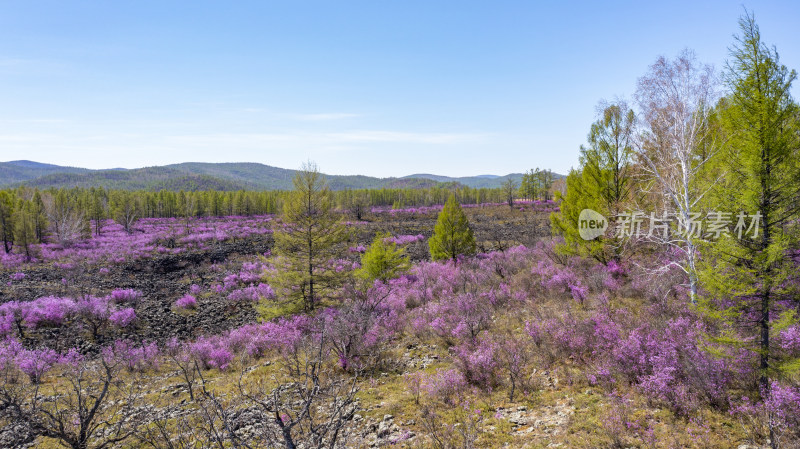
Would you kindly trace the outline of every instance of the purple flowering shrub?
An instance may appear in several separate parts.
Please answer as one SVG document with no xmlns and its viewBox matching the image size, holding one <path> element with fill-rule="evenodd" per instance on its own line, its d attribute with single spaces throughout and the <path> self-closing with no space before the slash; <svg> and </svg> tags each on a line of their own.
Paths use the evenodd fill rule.
<svg viewBox="0 0 800 449">
<path fill-rule="evenodd" d="M 568 317 L 563 320 L 552 319 L 528 322 L 525 328 L 535 345 L 549 348 L 551 360 L 571 358 L 581 362 L 589 369 L 588 379 L 591 384 L 602 384 L 611 386 L 621 379 L 635 386 L 648 397 L 655 401 L 668 405 L 676 413 L 686 415 L 697 409 L 701 405 L 709 405 L 720 408 L 726 407 L 728 403 L 727 391 L 731 384 L 734 373 L 729 363 L 724 359 L 714 357 L 703 348 L 701 338 L 706 330 L 699 320 L 694 321 L 688 317 L 670 319 L 663 328 L 655 328 L 647 322 L 629 330 L 630 320 L 601 314 L 595 314 L 583 320 Z"/>
<path fill-rule="evenodd" d="M 27 312 L 27 307 L 24 302 L 21 302 L 12 300 L 2 304 L 0 304 L 0 336 L 9 337 L 16 332 L 19 338 L 23 338 L 25 334 L 23 325 Z"/>
<path fill-rule="evenodd" d="M 103 349 L 102 356 L 107 363 L 113 364 L 118 362 L 123 364 L 128 371 L 135 372 L 141 372 L 158 367 L 158 358 L 160 355 L 160 351 L 156 343 L 137 345 L 128 340 L 117 340 L 112 345 Z"/>
<path fill-rule="evenodd" d="M 537 265 L 532 268 L 531 274 L 538 278 L 541 289 L 540 291 L 548 295 L 556 294 L 565 297 L 570 297 L 582 305 L 586 301 L 589 289 L 573 267 L 554 264 L 544 260 L 540 260 Z"/>
<path fill-rule="evenodd" d="M 422 389 L 430 396 L 451 406 L 455 405 L 458 398 L 461 394 L 467 390 L 468 384 L 462 373 L 456 369 L 441 369 L 436 372 L 425 377 L 422 381 Z"/>
<path fill-rule="evenodd" d="M 792 385 L 776 381 L 771 381 L 768 392 L 763 391 L 759 393 L 760 399 L 751 400 L 748 396 L 743 396 L 731 409 L 730 413 L 739 418 L 740 422 L 755 436 L 769 436 L 768 421 L 772 420 L 774 436 L 780 441 L 794 442 L 800 441 L 800 385 Z"/>
<path fill-rule="evenodd" d="M 321 317 L 330 342 L 341 368 L 348 369 L 355 365 L 362 369 L 369 367 L 378 362 L 384 345 L 393 339 L 394 335 L 402 330 L 404 324 L 401 318 L 405 310 L 405 304 L 394 289 L 398 285 L 404 285 L 402 281 L 390 281 L 389 285 L 377 281 L 365 292 L 349 290 L 350 299 L 337 309 L 329 308 L 322 312 Z"/>
<path fill-rule="evenodd" d="M 359 245 L 357 246 L 348 248 L 348 251 L 351 253 L 364 254 L 362 253 L 366 252 L 366 247 L 363 245 Z"/>
<path fill-rule="evenodd" d="M 453 356 L 453 363 L 468 383 L 484 390 L 489 390 L 496 386 L 498 382 L 497 376 L 498 364 L 497 360 L 499 351 L 496 343 L 487 337 L 483 337 L 474 341 L 465 341 L 458 345 L 451 348 L 451 352 Z"/>
<path fill-rule="evenodd" d="M 76 316 L 81 323 L 89 329 L 93 338 L 96 339 L 105 326 L 114 309 L 109 297 L 84 296 L 77 301 L 76 306 Z"/>
<path fill-rule="evenodd" d="M 793 325 L 781 331 L 780 332 L 776 340 L 777 345 L 791 355 L 795 357 L 800 357 L 800 325 Z"/>
<path fill-rule="evenodd" d="M 31 350 L 23 349 L 17 353 L 14 361 L 18 369 L 23 373 L 28 376 L 31 382 L 35 384 L 40 382 L 44 374 L 53 368 L 61 359 L 60 355 L 55 351 L 48 348 Z"/>
<path fill-rule="evenodd" d="M 415 404 L 419 404 L 422 390 L 423 383 L 426 377 L 422 371 L 414 371 L 416 372 L 404 373 L 403 376 L 404 382 L 408 391 L 409 391 L 414 399 Z"/>
<path fill-rule="evenodd" d="M 414 287 L 409 289 L 409 294 L 406 301 L 410 307 L 414 307 L 442 297 L 446 297 L 453 294 L 458 287 L 456 278 L 458 270 L 452 262 L 448 261 L 447 263 L 426 262 L 422 262 L 418 264 L 412 269 L 411 273 L 415 278 Z"/>
<path fill-rule="evenodd" d="M 266 273 L 274 270 L 274 268 L 265 263 L 257 262 L 244 262 L 240 271 L 225 275 L 221 282 L 213 285 L 212 290 L 218 294 L 227 294 L 227 299 L 234 302 L 257 302 L 263 299 L 274 299 L 275 293 L 271 286 L 260 281 L 264 278 Z M 190 289 L 190 294 L 197 296 L 201 291 L 199 286 L 193 285 Z"/>
<path fill-rule="evenodd" d="M 419 308 L 413 321 L 413 325 L 416 332 L 421 335 L 432 333 L 448 342 L 452 342 L 461 339 L 467 339 L 474 340 L 482 330 L 487 329 L 490 323 L 492 312 L 491 304 L 485 297 L 470 293 L 466 293 L 444 298 L 436 302 L 431 301 Z"/>
<path fill-rule="evenodd" d="M 399 235 L 385 238 L 384 241 L 387 243 L 393 243 L 399 245 L 404 245 L 421 241 L 422 241 L 426 238 L 423 235 L 420 234 L 416 235 Z"/>
<path fill-rule="evenodd" d="M 187 294 L 176 300 L 174 305 L 177 309 L 184 310 L 192 310 L 197 308 L 197 301 L 196 297 L 189 294 Z"/>
<path fill-rule="evenodd" d="M 698 317 L 690 315 L 669 319 L 661 326 L 656 327 L 648 322 L 638 323 L 625 311 L 621 309 L 610 312 L 597 311 L 582 319 L 573 314 L 530 320 L 526 324 L 525 329 L 533 344 L 549 357 L 548 364 L 561 360 L 571 359 L 581 364 L 586 370 L 589 383 L 612 387 L 622 380 L 635 387 L 653 402 L 666 405 L 677 414 L 687 416 L 703 405 L 725 410 L 730 401 L 728 392 L 733 385 L 734 379 L 746 373 L 745 364 L 734 363 L 730 359 L 713 356 L 704 346 L 703 336 L 709 331 Z"/>
<path fill-rule="evenodd" d="M 234 354 L 229 350 L 224 339 L 217 337 L 200 337 L 194 342 L 190 344 L 190 350 L 194 358 L 201 364 L 204 369 L 208 369 L 215 368 L 223 371 L 227 369 L 234 358 Z"/>
<path fill-rule="evenodd" d="M 91 296 L 87 295 L 77 299 L 53 296 L 41 297 L 31 301 L 10 301 L 0 305 L 0 335 L 7 336 L 14 334 L 20 338 L 24 338 L 26 329 L 35 330 L 47 327 L 55 327 L 76 326 L 89 331 L 92 338 L 96 339 L 108 324 L 121 328 L 129 326 L 136 318 L 134 307 L 118 307 L 119 302 L 131 304 L 142 295 L 134 290 L 115 290 L 116 295 L 112 294 L 102 297 Z"/>
<path fill-rule="evenodd" d="M 16 325 L 14 315 L 10 313 L 0 313 L 0 338 L 5 338 L 13 335 L 16 329 Z"/>
<path fill-rule="evenodd" d="M 276 295 L 274 291 L 270 285 L 262 283 L 235 290 L 228 294 L 227 299 L 236 302 L 244 301 L 257 302 L 263 299 L 274 299 Z"/>
<path fill-rule="evenodd" d="M 22 308 L 23 320 L 26 326 L 33 329 L 45 326 L 58 326 L 64 324 L 66 320 L 75 310 L 76 305 L 74 300 L 67 298 L 49 296 L 36 299 L 27 303 L 21 303 Z"/>
<path fill-rule="evenodd" d="M 585 363 L 593 360 L 595 356 L 611 350 L 618 341 L 620 333 L 617 323 L 611 317 L 595 314 L 583 319 L 578 319 L 573 315 L 528 321 L 524 327 L 534 344 L 549 356 L 549 362 L 560 360 L 570 359 Z"/>
<path fill-rule="evenodd" d="M 10 371 L 15 369 L 26 376 L 31 384 L 39 384 L 42 380 L 43 376 L 53 369 L 56 365 L 72 365 L 81 361 L 84 357 L 74 350 L 61 354 L 50 348 L 44 348 L 27 349 L 15 339 L 9 338 L 0 342 L 0 369 L 8 379 L 15 379 Z"/>
<path fill-rule="evenodd" d="M 539 359 L 538 354 L 530 340 L 525 333 L 507 332 L 497 332 L 489 335 L 494 342 L 493 348 L 495 376 L 507 378 L 509 391 L 509 401 L 513 402 L 517 391 L 521 390 L 523 394 L 529 394 L 539 383 L 528 373 L 532 365 L 540 369 L 544 366 Z"/>
<path fill-rule="evenodd" d="M 303 315 L 297 315 L 290 318 L 283 318 L 258 324 L 250 324 L 230 331 L 226 337 L 226 343 L 228 348 L 235 352 L 244 354 L 252 358 L 261 358 L 271 351 L 275 351 L 287 355 L 294 351 L 304 336 L 310 334 L 313 326 L 310 318 Z"/>
<path fill-rule="evenodd" d="M 125 303 L 135 304 L 142 297 L 142 293 L 136 290 L 130 289 L 116 289 L 111 292 L 110 297 L 113 302 L 118 304 Z"/>
<path fill-rule="evenodd" d="M 136 319 L 136 314 L 133 308 L 123 308 L 125 309 L 116 310 L 110 314 L 108 320 L 116 326 L 120 328 L 125 328 L 132 324 Z"/>
<path fill-rule="evenodd" d="M 701 339 L 705 329 L 700 321 L 692 321 L 688 316 L 669 320 L 663 329 L 653 329 L 648 323 L 635 329 L 613 350 L 609 361 L 609 370 L 619 373 L 641 389 L 648 397 L 666 404 L 677 413 L 686 415 L 695 410 L 701 403 L 721 408 L 727 406 L 729 400 L 727 390 L 731 385 L 735 372 L 724 359 L 715 357 L 703 349 Z"/>
</svg>

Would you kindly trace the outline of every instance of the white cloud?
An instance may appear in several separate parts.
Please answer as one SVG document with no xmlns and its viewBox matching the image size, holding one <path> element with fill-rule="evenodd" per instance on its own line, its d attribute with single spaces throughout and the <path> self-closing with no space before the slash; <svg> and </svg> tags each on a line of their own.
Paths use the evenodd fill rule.
<svg viewBox="0 0 800 449">
<path fill-rule="evenodd" d="M 361 114 L 341 112 L 315 113 L 301 113 L 279 112 L 269 110 L 269 109 L 257 107 L 248 107 L 241 109 L 241 111 L 250 114 L 264 114 L 275 118 L 306 122 L 317 122 L 342 120 L 362 117 Z"/>
<path fill-rule="evenodd" d="M 266 145 L 291 145 L 295 147 L 303 147 L 314 148 L 364 143 L 405 143 L 437 145 L 447 145 L 481 141 L 488 135 L 484 134 L 458 133 L 427 133 L 374 130 L 361 130 L 356 131 L 329 133 L 303 132 L 291 133 L 230 133 L 196 134 L 165 137 L 165 144 L 196 145 L 205 147 L 214 146 L 256 147 Z"/>
<path fill-rule="evenodd" d="M 477 140 L 481 140 L 487 135 L 483 134 L 457 133 L 428 133 L 406 132 L 371 130 L 334 133 L 328 135 L 330 138 L 347 142 L 370 142 L 393 143 L 444 144 L 445 145 L 469 142 L 473 142 Z"/>
<path fill-rule="evenodd" d="M 0 119 L 0 124 L 12 124 L 16 125 L 23 124 L 62 124 L 69 123 L 71 120 L 63 119 Z"/>
<path fill-rule="evenodd" d="M 346 113 L 313 113 L 311 114 L 287 114 L 286 116 L 293 119 L 303 121 L 327 121 L 348 119 L 353 118 L 360 117 L 360 114 Z"/>
</svg>

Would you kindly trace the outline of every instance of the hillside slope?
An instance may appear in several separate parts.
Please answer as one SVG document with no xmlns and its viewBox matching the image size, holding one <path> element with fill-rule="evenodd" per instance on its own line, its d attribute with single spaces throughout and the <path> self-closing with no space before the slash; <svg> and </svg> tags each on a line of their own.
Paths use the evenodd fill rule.
<svg viewBox="0 0 800 449">
<path fill-rule="evenodd" d="M 22 182 L 30 180 L 54 173 L 85 173 L 90 170 L 86 169 L 73 167 L 67 167 L 24 160 L 15 160 L 17 161 L 0 162 L 0 186 Z"/>
<path fill-rule="evenodd" d="M 24 185 L 41 188 L 97 187 L 132 190 L 275 190 L 290 190 L 296 170 L 280 168 L 258 163 L 213 163 L 191 162 L 134 169 L 117 169 L 95 170 L 46 164 L 29 161 L 0 162 L 0 188 Z M 498 188 L 509 178 L 519 184 L 523 174 L 516 173 L 503 176 L 485 175 L 466 177 L 452 177 L 429 174 L 419 174 L 396 178 L 380 178 L 361 175 L 326 175 L 330 186 L 333 190 L 391 188 L 426 188 L 445 184 L 450 187 L 462 185 L 477 188 Z M 562 175 L 555 175 L 557 180 Z"/>
</svg>

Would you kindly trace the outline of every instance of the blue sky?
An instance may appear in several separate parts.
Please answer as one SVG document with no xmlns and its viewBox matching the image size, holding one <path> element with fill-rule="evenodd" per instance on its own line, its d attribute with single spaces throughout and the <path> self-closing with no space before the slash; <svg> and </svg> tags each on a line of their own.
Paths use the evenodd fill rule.
<svg viewBox="0 0 800 449">
<path fill-rule="evenodd" d="M 563 173 L 575 165 L 600 99 L 631 98 L 638 78 L 659 55 L 674 56 L 686 46 L 695 50 L 699 59 L 722 70 L 743 5 L 732 1 L 613 2 L 455 1 L 304 1 L 207 2 L 131 1 L 91 2 L 30 0 L 0 3 L 0 160 L 26 159 L 91 168 L 138 167 L 189 161 L 224 162 L 252 161 L 292 169 L 311 158 L 327 173 L 396 176 L 425 172 L 456 176 L 510 173 L 541 166 Z M 754 11 L 765 42 L 776 46 L 785 65 L 800 70 L 800 1 L 748 2 L 744 5 Z"/>
</svg>

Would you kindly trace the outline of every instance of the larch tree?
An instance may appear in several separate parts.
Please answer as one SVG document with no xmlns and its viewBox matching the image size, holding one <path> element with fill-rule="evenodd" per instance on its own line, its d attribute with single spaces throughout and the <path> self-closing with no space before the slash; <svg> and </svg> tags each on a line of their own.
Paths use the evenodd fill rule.
<svg viewBox="0 0 800 449">
<path fill-rule="evenodd" d="M 50 232 L 60 244 L 70 244 L 80 239 L 91 235 L 91 231 L 87 215 L 76 200 L 70 196 L 66 190 L 61 190 L 51 193 L 47 192 L 41 196 L 42 201 L 44 208 L 44 213 L 50 226 Z"/>
<path fill-rule="evenodd" d="M 398 276 L 410 268 L 410 263 L 403 248 L 388 240 L 391 236 L 387 233 L 378 233 L 370 246 L 362 256 L 361 261 L 362 266 L 358 274 L 370 286 L 375 280 L 379 280 L 385 283 L 389 280 Z"/>
<path fill-rule="evenodd" d="M 622 247 L 620 240 L 616 236 L 616 218 L 623 210 L 624 205 L 631 199 L 633 178 L 632 167 L 635 115 L 625 102 L 619 102 L 611 104 L 600 103 L 600 118 L 592 124 L 588 138 L 588 146 L 581 146 L 579 159 L 580 163 L 580 170 L 570 172 L 566 180 L 567 186 L 566 194 L 555 193 L 560 202 L 560 211 L 551 214 L 551 222 L 555 231 L 564 237 L 566 244 L 565 250 L 588 255 L 605 264 L 619 257 Z M 591 209 L 608 217 L 609 225 L 605 235 L 593 240 L 583 240 L 579 234 L 579 216 L 583 209 Z"/>
<path fill-rule="evenodd" d="M 514 207 L 514 202 L 516 187 L 516 183 L 513 178 L 508 178 L 503 182 L 501 187 L 503 191 L 506 201 L 509 207 Z"/>
<path fill-rule="evenodd" d="M 12 220 L 14 212 L 14 197 L 6 191 L 0 191 L 0 238 L 2 241 L 5 253 L 10 253 L 13 247 L 13 231 L 14 225 Z"/>
<path fill-rule="evenodd" d="M 47 218 L 45 210 L 45 205 L 41 194 L 37 189 L 32 195 L 30 200 L 32 204 L 32 212 L 34 216 L 34 223 L 36 240 L 40 242 L 44 241 L 46 230 L 48 227 Z"/>
<path fill-rule="evenodd" d="M 747 14 L 740 19 L 741 34 L 731 50 L 727 80 L 731 92 L 721 120 L 729 139 L 719 162 L 727 172 L 724 182 L 716 188 L 714 197 L 720 209 L 732 213 L 730 229 L 717 240 L 708 243 L 702 271 L 704 286 L 709 293 L 701 302 L 702 309 L 731 327 L 725 341 L 753 350 L 758 361 L 760 390 L 764 400 L 769 400 L 772 380 L 783 375 L 796 375 L 800 368 L 800 360 L 788 358 L 770 341 L 782 328 L 797 323 L 798 298 L 796 264 L 791 261 L 791 249 L 797 245 L 797 221 L 800 216 L 800 163 L 800 109 L 789 92 L 797 74 L 780 64 L 777 51 L 763 44 L 753 15 Z M 768 419 L 771 444 L 776 447 L 771 415 Z M 750 330 L 742 335 L 742 328 Z"/>
<path fill-rule="evenodd" d="M 36 222 L 35 203 L 28 201 L 19 200 L 16 205 L 13 218 L 14 226 L 13 232 L 15 244 L 24 251 L 27 260 L 30 261 L 34 257 L 32 245 L 39 242 L 36 235 Z"/>
<path fill-rule="evenodd" d="M 347 229 L 333 210 L 332 196 L 323 175 L 314 163 L 306 163 L 293 179 L 294 190 L 285 199 L 282 218 L 283 224 L 275 232 L 275 249 L 278 256 L 277 265 L 280 273 L 272 280 L 283 292 L 287 299 L 301 301 L 307 310 L 311 310 L 323 299 L 330 297 L 335 288 L 341 285 L 343 274 L 336 271 L 333 262 L 340 255 L 342 243 L 349 239 Z"/>
<path fill-rule="evenodd" d="M 135 194 L 124 191 L 119 191 L 111 199 L 111 208 L 114 221 L 122 226 L 126 233 L 131 234 L 133 231 L 133 227 L 141 215 L 141 200 Z"/>
<path fill-rule="evenodd" d="M 94 226 L 94 232 L 96 236 L 101 236 L 102 222 L 108 214 L 108 199 L 105 195 L 105 190 L 96 190 L 92 189 L 90 204 L 90 216 Z"/>
<path fill-rule="evenodd" d="M 450 195 L 438 217 L 434 230 L 434 234 L 429 240 L 429 247 L 431 255 L 434 260 L 441 260 L 450 259 L 454 261 L 461 255 L 474 255 L 477 249 L 472 229 L 464 212 L 454 195 Z"/>
</svg>

